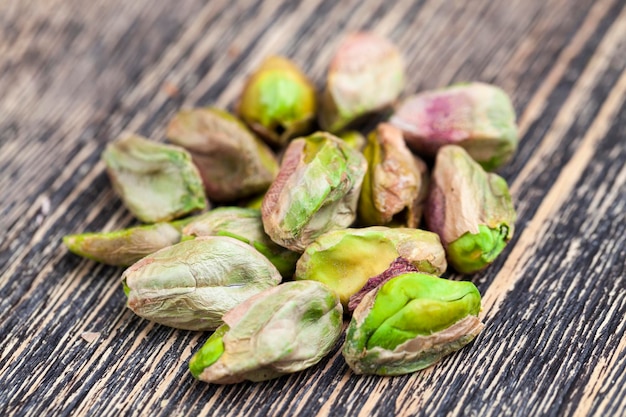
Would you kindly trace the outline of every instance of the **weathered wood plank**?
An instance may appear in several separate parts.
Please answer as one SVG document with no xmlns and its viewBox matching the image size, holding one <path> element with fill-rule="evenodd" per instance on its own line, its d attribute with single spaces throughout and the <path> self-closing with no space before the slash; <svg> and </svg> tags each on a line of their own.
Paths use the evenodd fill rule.
<svg viewBox="0 0 626 417">
<path fill-rule="evenodd" d="M 3 195 L 0 214 L 0 414 L 160 415 L 618 415 L 626 413 L 626 327 L 625 236 L 626 190 L 626 130 L 626 9 L 621 0 L 478 1 L 469 3 L 348 1 L 272 2 L 186 1 L 165 3 L 107 1 L 91 3 L 60 1 L 0 2 L 0 189 Z M 516 158 L 501 172 L 511 182 L 519 213 L 517 234 L 504 259 L 472 278 L 484 295 L 485 332 L 470 346 L 426 371 L 398 378 L 357 377 L 350 373 L 338 350 L 311 370 L 265 383 L 220 387 L 194 381 L 186 370 L 188 359 L 207 335 L 168 329 L 140 319 L 124 308 L 124 296 L 117 283 L 121 270 L 83 261 L 66 253 L 59 240 L 64 234 L 85 230 L 115 229 L 133 221 L 113 194 L 98 157 L 105 144 L 124 130 L 136 130 L 161 141 L 165 123 L 179 107 L 210 104 L 233 106 L 247 74 L 269 53 L 282 53 L 294 58 L 321 87 L 328 60 L 343 33 L 361 28 L 371 29 L 390 37 L 406 52 L 409 69 L 409 92 L 474 78 L 502 85 L 513 95 L 524 137 Z M 99 333 L 92 342 L 80 336 L 87 332 Z"/>
</svg>

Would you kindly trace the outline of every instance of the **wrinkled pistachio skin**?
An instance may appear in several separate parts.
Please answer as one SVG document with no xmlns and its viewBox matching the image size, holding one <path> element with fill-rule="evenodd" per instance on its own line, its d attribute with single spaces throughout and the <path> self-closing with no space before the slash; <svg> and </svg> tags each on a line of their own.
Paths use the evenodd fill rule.
<svg viewBox="0 0 626 417">
<path fill-rule="evenodd" d="M 439 235 L 446 249 L 449 263 L 459 272 L 469 274 L 480 271 L 494 261 L 504 248 L 513 235 L 516 213 L 505 180 L 496 174 L 486 172 L 468 154 L 464 149 L 458 146 L 449 145 L 441 148 L 437 156 L 432 176 L 432 184 L 426 207 L 425 217 L 428 228 Z"/>
<path fill-rule="evenodd" d="M 185 241 L 161 250 L 140 260 L 123 273 L 122 280 L 128 299 L 128 307 L 141 317 L 171 327 L 189 330 L 213 330 L 223 324 L 222 317 L 225 313 L 250 297 L 280 283 L 281 276 L 274 266 L 261 254 L 249 245 L 230 237 L 212 236 Z"/>
<path fill-rule="evenodd" d="M 197 108 L 178 112 L 168 125 L 167 136 L 169 140 L 189 151 L 202 177 L 207 196 L 213 201 L 222 202 L 229 202 L 266 191 L 278 172 L 278 164 L 274 155 L 268 146 L 259 139 L 238 119 L 226 111 L 214 108 Z"/>
<path fill-rule="evenodd" d="M 353 371 L 358 374 L 399 375 L 426 368 L 438 361 L 446 355 L 459 349 L 472 340 L 484 327 L 477 317 L 480 310 L 481 297 L 477 289 L 471 282 L 452 281 L 421 273 L 406 273 L 393 278 L 366 295 L 355 311 L 348 328 L 342 354 Z"/>
<path fill-rule="evenodd" d="M 359 201 L 358 214 L 360 223 L 366 225 L 382 225 L 403 226 L 415 228 L 419 225 L 424 206 L 427 186 L 427 168 L 424 162 L 414 156 L 406 146 L 401 131 L 392 125 L 382 122 L 368 137 L 368 142 L 363 153 L 368 162 L 368 169 L 365 175 Z"/>
<path fill-rule="evenodd" d="M 295 270 L 295 266 L 300 254 L 284 248 L 274 243 L 264 231 L 261 216 L 260 210 L 247 208 L 233 207 L 220 207 L 199 216 L 183 229 L 183 234 L 191 236 L 230 236 L 252 246 L 269 259 L 276 267 L 284 278 L 291 278 Z"/>
<path fill-rule="evenodd" d="M 70 235 L 63 237 L 64 243 L 72 253 L 99 262 L 116 266 L 130 266 L 145 256 L 165 247 L 178 243 L 181 239 L 181 232 L 174 224 L 166 223 L 159 223 L 153 225 L 139 226 L 106 233 L 89 233 Z"/>
<path fill-rule="evenodd" d="M 204 209 L 207 205 L 201 178 L 188 152 L 181 148 L 151 141 L 139 136 L 132 135 L 123 137 L 108 145 L 102 155 L 113 187 L 127 208 L 142 222 L 151 223 L 166 221 L 181 217 L 195 211 Z"/>
<path fill-rule="evenodd" d="M 299 253 L 318 236 L 330 230 L 341 229 L 349 226 L 355 221 L 358 198 L 366 168 L 366 162 L 363 156 L 332 135 L 322 132 L 318 132 L 310 136 L 293 140 L 286 150 L 278 176 L 266 194 L 262 204 L 262 218 L 265 231 L 275 243 Z"/>
<path fill-rule="evenodd" d="M 420 271 L 439 275 L 445 272 L 447 265 L 444 250 L 437 235 L 423 230 L 407 228 L 390 228 L 378 226 L 359 229 L 345 229 L 328 232 L 309 245 L 298 261 L 294 278 L 298 280 L 315 280 L 326 284 L 338 294 L 343 305 L 347 308 L 350 297 L 358 292 L 367 282 L 371 278 L 385 271 L 394 260 L 400 256 L 406 259 Z"/>
<path fill-rule="evenodd" d="M 265 60 L 258 70 L 251 76 L 244 87 L 238 109 L 239 115 L 253 130 L 273 144 L 278 145 L 285 145 L 289 139 L 309 131 L 314 120 L 317 106 L 314 86 L 297 66 L 286 58 L 278 56 L 271 56 Z"/>
<path fill-rule="evenodd" d="M 205 382 L 220 384 L 238 383 L 245 380 L 254 381 L 263 381 L 305 369 L 314 365 L 330 352 L 339 338 L 342 328 L 342 307 L 336 295 L 328 288 L 318 282 L 304 281 L 285 283 L 265 291 L 247 300 L 230 311 L 223 318 L 225 323 L 190 360 L 189 367 L 193 376 Z"/>
<path fill-rule="evenodd" d="M 442 146 L 454 144 L 463 147 L 485 170 L 494 170 L 509 160 L 517 149 L 518 139 L 515 110 L 507 94 L 500 88 L 485 83 L 465 83 L 451 86 L 443 89 L 424 92 L 408 98 L 400 105 L 390 122 L 402 130 L 409 147 L 421 155 L 433 157 Z"/>
<path fill-rule="evenodd" d="M 404 64 L 400 51 L 389 41 L 371 33 L 362 32 L 349 35 L 339 47 L 329 66 L 326 87 L 320 102 L 319 123 L 323 130 L 335 133 L 340 131 L 367 114 L 389 106 L 395 101 L 403 89 L 405 81 Z"/>
</svg>

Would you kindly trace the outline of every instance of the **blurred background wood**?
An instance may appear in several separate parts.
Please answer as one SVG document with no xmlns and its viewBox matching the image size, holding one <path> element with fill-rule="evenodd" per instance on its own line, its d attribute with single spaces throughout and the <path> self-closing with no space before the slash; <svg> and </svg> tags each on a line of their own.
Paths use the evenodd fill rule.
<svg viewBox="0 0 626 417">
<path fill-rule="evenodd" d="M 608 416 L 626 415 L 626 217 L 626 3 L 622 0 L 481 0 L 462 2 L 420 1 L 254 1 L 232 0 L 124 1 L 33 0 L 0 2 L 0 415 L 327 415 Z M 190 356 L 209 335 L 168 329 L 140 319 L 126 309 L 119 268 L 105 267 L 69 254 L 60 241 L 64 234 L 120 228 L 133 222 L 113 193 L 98 158 L 106 143 L 128 129 L 161 141 L 168 119 L 182 106 L 211 105 L 232 107 L 248 73 L 268 54 L 281 53 L 299 63 L 321 88 L 329 58 L 344 34 L 358 29 L 373 30 L 393 40 L 404 51 L 409 69 L 406 94 L 459 81 L 480 80 L 500 85 L 513 97 L 523 138 L 514 160 L 500 171 L 510 184 L 519 214 L 515 239 L 494 265 L 471 278 L 484 296 L 483 317 L 487 327 L 474 343 L 423 372 L 396 378 L 360 377 L 351 374 L 338 351 L 308 371 L 264 383 L 215 386 L 195 381 L 186 369 Z"/>
</svg>

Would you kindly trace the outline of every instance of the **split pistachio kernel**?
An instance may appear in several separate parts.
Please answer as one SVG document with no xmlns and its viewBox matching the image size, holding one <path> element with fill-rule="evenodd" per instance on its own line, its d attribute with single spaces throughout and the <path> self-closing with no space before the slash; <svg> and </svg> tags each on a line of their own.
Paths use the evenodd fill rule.
<svg viewBox="0 0 626 417">
<path fill-rule="evenodd" d="M 423 369 L 435 363 L 447 355 L 463 347 L 477 336 L 484 326 L 477 317 L 480 310 L 481 297 L 476 287 L 470 282 L 452 281 L 426 274 L 412 272 L 399 275 L 387 281 L 366 295 L 356 309 L 349 325 L 342 353 L 351 369 L 358 374 L 400 375 Z"/>
</svg>

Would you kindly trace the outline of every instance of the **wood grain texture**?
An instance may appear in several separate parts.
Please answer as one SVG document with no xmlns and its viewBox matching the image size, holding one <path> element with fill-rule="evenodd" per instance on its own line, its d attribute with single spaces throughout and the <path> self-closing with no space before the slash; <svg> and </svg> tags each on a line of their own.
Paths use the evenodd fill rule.
<svg viewBox="0 0 626 417">
<path fill-rule="evenodd" d="M 470 2 L 349 0 L 269 1 L 182 0 L 174 2 L 123 1 L 33 0 L 0 3 L 0 415 L 214 415 L 383 416 L 398 415 L 531 416 L 626 416 L 626 5 L 623 0 L 479 0 Z M 127 310 L 119 280 L 122 270 L 80 259 L 68 253 L 60 241 L 68 233 L 117 229 L 133 221 L 114 195 L 99 159 L 104 146 L 126 129 L 163 141 L 164 126 L 179 108 L 200 105 L 234 106 L 246 76 L 268 55 L 276 52 L 293 58 L 321 88 L 331 53 L 345 34 L 356 29 L 371 29 L 392 39 L 404 51 L 409 69 L 407 93 L 470 79 L 500 84 L 513 98 L 523 138 L 514 160 L 499 172 L 509 181 L 519 216 L 514 239 L 494 265 L 471 278 L 483 295 L 484 332 L 469 346 L 423 372 L 392 378 L 354 376 L 336 348 L 328 358 L 305 372 L 263 383 L 216 386 L 194 381 L 187 369 L 187 361 L 209 335 L 169 329 L 140 319 Z"/>
</svg>

